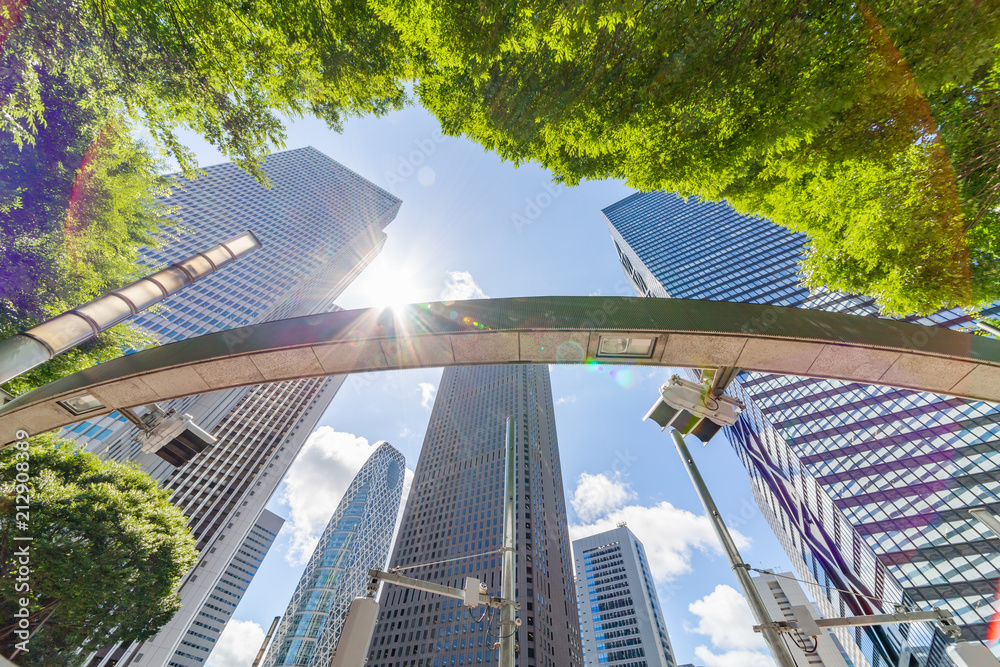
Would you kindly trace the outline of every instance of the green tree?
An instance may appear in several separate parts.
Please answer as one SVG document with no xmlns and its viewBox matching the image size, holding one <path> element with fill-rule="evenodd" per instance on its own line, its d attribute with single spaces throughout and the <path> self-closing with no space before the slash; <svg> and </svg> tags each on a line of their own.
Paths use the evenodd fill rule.
<svg viewBox="0 0 1000 667">
<path fill-rule="evenodd" d="M 70 665 L 79 659 L 76 649 L 89 650 L 118 641 L 141 641 L 151 636 L 174 615 L 180 604 L 176 589 L 182 576 L 194 566 L 197 554 L 183 514 L 168 502 L 168 494 L 133 464 L 103 462 L 69 442 L 49 435 L 34 438 L 23 446 L 13 446 L 0 450 L 0 555 L 6 583 L 0 596 L 2 652 L 9 657 L 20 639 L 15 632 L 21 597 L 29 602 L 31 636 L 27 652 L 18 654 L 16 661 L 23 665 Z M 24 545 L 28 545 L 28 573 L 19 572 Z M 26 576 L 30 591 L 16 590 L 17 577 Z M 18 481 L 18 472 L 27 474 L 28 482 Z M 30 536 L 31 542 L 14 540 L 16 536 Z"/>
<path fill-rule="evenodd" d="M 897 314 L 932 311 L 945 306 L 974 307 L 1000 298 L 997 198 L 1000 143 L 996 98 L 1000 9 L 997 4 L 963 0 L 896 0 L 811 2 L 771 0 L 573 2 L 542 0 L 530 4 L 418 0 L 372 0 L 379 14 L 396 29 L 413 54 L 420 101 L 439 118 L 446 133 L 463 134 L 514 163 L 536 160 L 570 185 L 585 179 L 619 178 L 640 189 L 666 189 L 710 199 L 726 199 L 740 212 L 761 214 L 812 237 L 802 268 L 808 284 L 873 295 L 885 311 Z"/>
<path fill-rule="evenodd" d="M 184 126 L 199 132 L 263 182 L 259 158 L 284 138 L 281 117 L 313 113 L 338 129 L 345 117 L 399 108 L 407 101 L 402 81 L 415 80 L 417 95 L 451 135 L 463 134 L 515 163 L 536 160 L 565 182 L 617 177 L 640 189 L 662 188 L 709 199 L 726 199 L 741 212 L 762 214 L 812 238 L 801 268 L 808 284 L 872 295 L 887 313 L 926 313 L 947 305 L 973 308 L 1000 298 L 1000 131 L 998 114 L 1000 5 L 979 0 L 761 0 L 621 0 L 534 0 L 529 4 L 479 0 L 277 0 L 225 3 L 215 0 L 41 0 L 13 5 L 0 12 L 0 128 L 16 142 L 30 144 L 44 122 L 43 73 L 57 73 L 88 94 L 88 103 L 142 122 L 187 171 L 194 165 L 175 131 Z"/>
<path fill-rule="evenodd" d="M 86 91 L 65 76 L 39 72 L 38 77 L 44 113 L 31 141 L 17 144 L 11 135 L 0 132 L 0 338 L 4 338 L 140 277 L 147 270 L 138 263 L 140 247 L 157 245 L 161 234 L 172 229 L 168 209 L 158 199 L 168 191 L 169 180 L 159 174 L 161 164 L 150 151 L 131 137 L 126 124 L 115 110 L 91 105 Z M 122 354 L 125 349 L 143 347 L 153 340 L 122 324 L 92 341 L 5 385 L 15 395 L 53 379 Z"/>
<path fill-rule="evenodd" d="M 273 147 L 283 144 L 284 132 L 280 117 L 312 113 L 337 129 L 350 114 L 382 113 L 402 106 L 406 98 L 400 79 L 407 65 L 394 31 L 376 17 L 364 0 L 273 0 L 266 2 L 203 0 L 38 0 L 25 5 L 9 28 L 0 63 L 0 127 L 20 143 L 30 143 L 44 116 L 40 75 L 59 73 L 88 92 L 94 104 L 120 103 L 129 119 L 142 123 L 188 172 L 194 167 L 192 154 L 178 140 L 176 130 L 185 126 L 197 132 L 264 183 L 259 161 Z M 0 14 L 0 36 L 5 26 Z"/>
</svg>

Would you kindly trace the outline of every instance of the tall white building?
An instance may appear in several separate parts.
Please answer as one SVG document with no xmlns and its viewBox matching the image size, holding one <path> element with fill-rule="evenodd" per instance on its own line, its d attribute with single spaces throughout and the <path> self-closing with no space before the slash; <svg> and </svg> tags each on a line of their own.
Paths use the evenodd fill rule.
<svg viewBox="0 0 1000 667">
<path fill-rule="evenodd" d="M 397 214 L 401 201 L 311 147 L 270 155 L 263 165 L 272 186 L 266 189 L 232 163 L 207 167 L 195 181 L 176 180 L 178 188 L 166 202 L 177 209 L 173 216 L 187 231 L 161 248 L 143 253 L 150 266 L 172 262 L 250 229 L 261 239 L 263 249 L 167 299 L 159 311 L 139 314 L 134 321 L 163 343 L 230 329 L 234 346 L 241 344 L 240 329 L 244 325 L 333 310 L 335 299 L 380 251 L 386 238 L 382 230 Z M 172 402 L 170 406 L 192 415 L 198 424 L 215 435 L 219 443 L 177 468 L 155 455 L 141 452 L 134 427 L 116 413 L 65 430 L 104 458 L 136 461 L 171 492 L 171 499 L 187 516 L 200 553 L 198 565 L 184 578 L 180 590 L 182 608 L 156 636 L 139 645 L 109 647 L 91 658 L 88 667 L 183 665 L 176 652 L 290 465 L 329 404 L 344 378 L 298 380 L 211 393 Z"/>
<path fill-rule="evenodd" d="M 813 618 L 820 618 L 819 612 L 805 594 L 802 588 L 791 573 L 774 573 L 766 572 L 753 577 L 753 581 L 773 621 L 796 621 L 791 607 L 800 606 L 808 608 Z M 804 636 L 800 631 L 788 635 L 791 640 L 785 642 L 797 664 L 803 667 L 849 667 L 842 646 L 829 631 L 823 630 L 821 635 L 814 639 Z"/>
<path fill-rule="evenodd" d="M 612 667 L 677 667 L 645 552 L 641 543 L 623 522 L 615 529 L 573 541 L 573 547 L 576 569 L 576 582 L 585 667 L 596 665 Z"/>
<path fill-rule="evenodd" d="M 284 522 L 282 518 L 265 509 L 241 544 L 216 586 L 188 629 L 170 663 L 186 667 L 198 667 L 203 664 L 214 648 L 222 632 L 238 605 L 258 568 L 267 554 Z"/>
</svg>

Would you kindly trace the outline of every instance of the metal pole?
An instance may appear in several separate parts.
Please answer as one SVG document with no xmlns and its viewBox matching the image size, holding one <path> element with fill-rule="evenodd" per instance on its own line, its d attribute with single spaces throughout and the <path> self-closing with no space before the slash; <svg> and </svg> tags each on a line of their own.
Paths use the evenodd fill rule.
<svg viewBox="0 0 1000 667">
<path fill-rule="evenodd" d="M 985 525 L 989 530 L 993 532 L 995 537 L 1000 537 L 1000 521 L 988 508 L 975 508 L 969 510 L 969 514 Z"/>
<path fill-rule="evenodd" d="M 514 538 L 516 501 L 515 497 L 516 469 L 515 421 L 508 417 L 506 424 L 506 444 L 507 452 L 506 463 L 501 584 L 501 597 L 504 603 L 501 609 L 499 652 L 499 667 L 515 667 L 516 626 L 515 621 L 515 596 L 514 561 L 515 557 Z"/>
<path fill-rule="evenodd" d="M 979 321 L 975 321 L 976 326 L 985 331 L 999 338 L 1000 338 L 1000 330 L 993 326 L 989 324 Z"/>
<path fill-rule="evenodd" d="M 273 620 L 256 657 L 251 666 L 252 667 L 258 667 L 265 654 L 265 652 L 271 639 L 275 629 L 281 617 L 277 615 Z"/>
<path fill-rule="evenodd" d="M 162 301 L 179 290 L 215 272 L 224 266 L 261 247 L 261 243 L 252 232 L 248 231 L 242 235 L 201 252 L 121 288 L 52 318 L 10 338 L 0 341 L 0 385 L 49 360 L 55 356 L 97 336 L 104 331 L 156 303 Z"/>
<path fill-rule="evenodd" d="M 682 435 L 675 429 L 670 429 L 676 448 L 695 487 L 701 501 L 717 535 L 750 607 L 756 621 L 760 627 L 764 640 L 777 663 L 778 667 L 797 667 L 795 661 L 776 630 L 773 622 L 749 574 L 749 565 L 744 562 L 687 448 Z"/>
</svg>

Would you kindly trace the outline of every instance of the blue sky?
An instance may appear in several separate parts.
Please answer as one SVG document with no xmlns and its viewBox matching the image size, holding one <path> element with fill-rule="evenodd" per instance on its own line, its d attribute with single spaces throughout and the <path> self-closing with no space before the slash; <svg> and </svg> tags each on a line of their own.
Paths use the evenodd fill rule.
<svg viewBox="0 0 1000 667">
<path fill-rule="evenodd" d="M 533 164 L 516 168 L 464 139 L 441 137 L 436 121 L 416 106 L 383 118 L 352 119 L 338 135 L 311 118 L 288 123 L 288 149 L 311 145 L 402 199 L 400 214 L 386 229 L 388 239 L 382 253 L 337 302 L 346 308 L 440 299 L 445 294 L 474 294 L 477 289 L 489 297 L 597 294 L 631 296 L 600 210 L 633 192 L 618 181 L 588 182 L 574 188 L 553 186 L 547 173 Z M 737 584 L 724 558 L 717 552 L 700 505 L 667 436 L 641 418 L 656 397 L 657 387 L 671 374 L 668 369 L 621 369 L 561 366 L 551 373 L 569 521 L 576 535 L 610 526 L 624 518 L 649 551 L 671 638 L 678 660 L 713 667 L 753 667 L 771 664 L 749 629 L 749 613 L 729 588 Z M 316 536 L 372 444 L 386 439 L 402 451 L 414 469 L 441 371 L 432 369 L 353 376 L 347 380 L 321 421 L 320 428 L 268 508 L 289 520 L 256 576 L 210 662 L 213 666 L 247 665 L 271 619 L 283 612 L 304 565 L 309 539 Z M 754 566 L 788 570 L 789 562 L 754 503 L 744 469 L 721 435 L 706 447 L 689 443 L 726 519 L 746 538 L 743 557 Z M 183 137 L 205 166 L 224 159 L 197 137 Z"/>
</svg>

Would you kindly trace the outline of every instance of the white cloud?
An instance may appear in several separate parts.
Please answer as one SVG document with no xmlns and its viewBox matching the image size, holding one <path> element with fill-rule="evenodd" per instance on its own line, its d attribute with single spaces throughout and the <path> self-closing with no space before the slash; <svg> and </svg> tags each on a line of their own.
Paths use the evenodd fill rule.
<svg viewBox="0 0 1000 667">
<path fill-rule="evenodd" d="M 755 623 L 752 613 L 743 596 L 729 585 L 717 585 L 713 592 L 689 605 L 688 610 L 700 619 L 696 628 L 685 626 L 685 630 L 708 636 L 718 654 L 706 646 L 696 646 L 695 655 L 707 667 L 774 667 L 772 659 L 763 652 L 765 645 L 761 636 L 752 629 Z"/>
<path fill-rule="evenodd" d="M 261 626 L 255 622 L 250 621 L 230 620 L 226 625 L 208 659 L 205 667 L 247 667 L 254 659 L 265 637 L 265 633 Z"/>
<path fill-rule="evenodd" d="M 752 629 L 755 623 L 752 613 L 742 594 L 730 586 L 720 584 L 707 596 L 690 604 L 688 610 L 700 618 L 696 628 L 685 628 L 692 632 L 708 636 L 714 646 L 724 649 L 735 649 L 739 650 L 762 649 L 765 645 L 761 636 Z"/>
<path fill-rule="evenodd" d="M 365 438 L 337 431 L 330 427 L 321 427 L 310 436 L 286 476 L 279 502 L 289 508 L 289 518 L 286 528 L 291 531 L 290 545 L 284 559 L 291 565 L 296 566 L 306 563 L 318 540 L 351 482 L 375 449 Z M 404 483 L 403 504 L 413 472 L 407 467 Z"/>
<path fill-rule="evenodd" d="M 425 408 L 430 408 L 432 405 L 436 394 L 437 388 L 434 384 L 427 382 L 420 382 L 418 388 L 421 393 L 421 405 Z"/>
<path fill-rule="evenodd" d="M 489 298 L 478 285 L 473 278 L 471 273 L 462 271 L 448 271 L 446 283 L 441 295 L 441 300 L 456 300 L 479 299 Z"/>
<path fill-rule="evenodd" d="M 576 403 L 577 398 L 574 394 L 569 396 L 561 397 L 556 400 L 556 404 L 561 404 Z"/>
<path fill-rule="evenodd" d="M 774 667 L 774 661 L 765 654 L 752 651 L 742 650 L 729 651 L 719 654 L 715 654 L 707 646 L 698 646 L 695 650 L 695 654 L 699 661 L 704 663 L 706 667 Z"/>
<path fill-rule="evenodd" d="M 624 506 L 626 502 L 634 498 L 635 494 L 627 484 L 621 481 L 617 474 L 614 480 L 603 474 L 592 475 L 585 472 L 579 476 L 574 494 L 571 503 L 579 518 L 584 521 L 589 521 L 605 515 Z"/>
<path fill-rule="evenodd" d="M 654 578 L 660 583 L 666 582 L 680 575 L 691 571 L 690 562 L 693 550 L 722 554 L 721 546 L 707 518 L 676 507 L 665 501 L 651 507 L 632 505 L 622 507 L 593 522 L 569 527 L 571 541 L 615 528 L 623 520 L 643 543 Z M 732 529 L 733 538 L 740 548 L 747 548 L 750 543 L 749 538 Z"/>
</svg>

